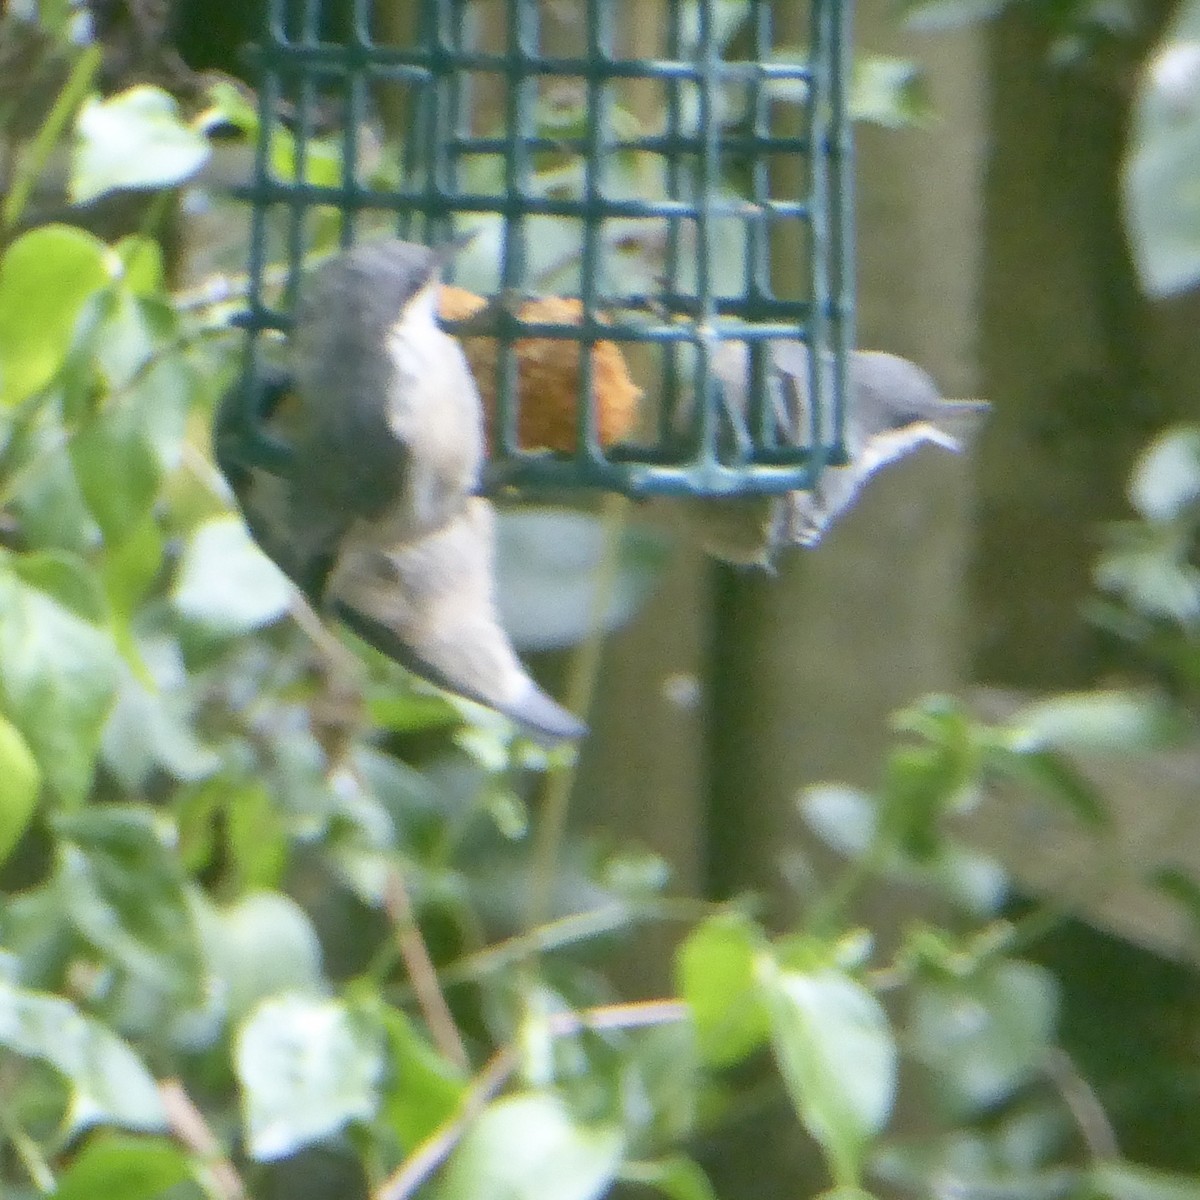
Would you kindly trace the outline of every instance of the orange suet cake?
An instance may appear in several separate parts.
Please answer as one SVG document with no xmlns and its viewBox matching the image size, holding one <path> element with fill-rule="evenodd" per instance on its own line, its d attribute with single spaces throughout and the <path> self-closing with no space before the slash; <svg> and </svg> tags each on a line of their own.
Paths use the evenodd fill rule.
<svg viewBox="0 0 1200 1200">
<path fill-rule="evenodd" d="M 518 374 L 518 436 L 522 449 L 548 448 L 569 453 L 575 451 L 577 398 L 580 393 L 580 344 L 572 340 L 530 337 L 515 342 Z M 631 380 L 620 348 L 612 341 L 598 341 L 592 349 L 597 433 L 600 444 L 606 447 L 625 439 L 633 428 L 642 391 Z M 492 337 L 467 335 L 460 339 L 483 401 L 490 444 L 493 436 L 499 343 Z M 583 312 L 582 303 L 575 299 L 551 297 L 526 301 L 515 314 L 523 321 L 556 324 L 580 324 Z M 455 285 L 442 285 L 440 310 L 443 320 L 465 320 L 479 313 L 487 304 L 487 300 Z"/>
</svg>

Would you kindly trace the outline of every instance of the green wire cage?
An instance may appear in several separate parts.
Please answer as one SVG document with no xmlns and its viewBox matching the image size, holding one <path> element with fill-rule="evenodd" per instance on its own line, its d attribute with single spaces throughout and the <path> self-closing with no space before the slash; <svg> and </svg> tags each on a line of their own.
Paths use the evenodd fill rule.
<svg viewBox="0 0 1200 1200">
<path fill-rule="evenodd" d="M 844 461 L 841 435 L 846 366 L 853 325 L 851 146 L 846 100 L 850 4 L 845 0 L 410 0 L 390 5 L 350 0 L 333 13 L 319 0 L 269 0 L 265 34 L 252 53 L 259 80 L 260 117 L 254 178 L 242 193 L 252 206 L 247 381 L 260 362 L 264 341 L 287 329 L 297 278 L 320 239 L 345 244 L 384 232 L 431 244 L 471 236 L 448 276 L 491 299 L 487 335 L 497 338 L 492 477 L 524 489 L 595 487 L 632 494 L 730 495 L 814 487 L 824 464 Z M 575 449 L 555 452 L 520 446 L 515 343 L 530 337 L 574 341 L 579 347 Z M 592 345 L 615 342 L 633 365 L 645 399 L 636 434 L 613 446 L 598 438 Z M 802 340 L 810 349 L 805 432 L 783 438 L 773 417 L 767 339 Z M 748 399 L 732 404 L 714 370 L 714 354 L 729 339 L 748 343 Z M 530 322 L 519 317 L 520 300 L 549 295 L 577 298 L 577 324 Z M 281 285 L 270 264 L 285 262 Z"/>
</svg>

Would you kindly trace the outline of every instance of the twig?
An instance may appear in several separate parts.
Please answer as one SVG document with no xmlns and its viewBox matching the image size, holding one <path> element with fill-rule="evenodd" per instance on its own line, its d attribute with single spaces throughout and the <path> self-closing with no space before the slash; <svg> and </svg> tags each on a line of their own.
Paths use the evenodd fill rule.
<svg viewBox="0 0 1200 1200">
<path fill-rule="evenodd" d="M 171 1078 L 159 1082 L 158 1089 L 166 1113 L 169 1128 L 184 1145 L 203 1162 L 209 1173 L 215 1194 L 222 1200 L 246 1200 L 247 1192 L 239 1174 L 203 1115 L 190 1098 L 179 1079 Z"/>
<path fill-rule="evenodd" d="M 595 690 L 604 642 L 604 615 L 614 590 L 619 568 L 619 546 L 630 502 L 624 496 L 612 495 L 605 499 L 605 537 L 601 559 L 597 567 L 592 599 L 592 613 L 588 635 L 575 654 L 566 705 L 572 712 L 586 714 Z M 545 798 L 535 832 L 530 898 L 526 927 L 531 929 L 542 923 L 550 910 L 554 883 L 575 775 L 576 757 L 552 767 L 547 777 Z"/>
<path fill-rule="evenodd" d="M 1121 1155 L 1115 1131 L 1092 1086 L 1079 1070 L 1072 1058 L 1062 1048 L 1054 1047 L 1047 1053 L 1043 1066 L 1044 1072 L 1059 1094 L 1071 1115 L 1092 1158 L 1099 1161 L 1116 1159 Z"/>
<path fill-rule="evenodd" d="M 416 997 L 434 1040 L 443 1056 L 464 1071 L 469 1070 L 469 1059 L 460 1034 L 439 983 L 436 970 L 414 916 L 410 899 L 399 870 L 393 867 L 388 873 L 384 897 L 385 909 L 394 926 L 397 945 L 411 980 Z"/>
<path fill-rule="evenodd" d="M 467 1127 L 506 1083 L 518 1065 L 518 1056 L 514 1046 L 506 1046 L 497 1051 L 470 1085 L 456 1114 L 426 1138 L 375 1193 L 374 1200 L 408 1200 L 432 1175 L 450 1154 Z M 584 1029 L 633 1029 L 673 1023 L 686 1018 L 688 1010 L 684 1002 L 673 1000 L 653 1000 L 593 1008 L 576 1013 L 554 1013 L 547 1020 L 552 1036 L 566 1036 Z"/>
<path fill-rule="evenodd" d="M 567 915 L 463 956 L 440 969 L 439 978 L 443 985 L 471 982 L 531 955 L 561 948 L 590 938 L 604 935 L 638 923 L 653 921 L 693 921 L 725 910 L 725 906 L 701 900 L 679 898 L 629 904 L 620 902 L 607 904 L 592 910 Z"/>
<path fill-rule="evenodd" d="M 504 1085 L 517 1066 L 517 1055 L 513 1047 L 504 1047 L 493 1056 L 468 1089 L 456 1115 L 423 1141 L 417 1148 L 381 1186 L 375 1195 L 375 1200 L 407 1200 L 433 1173 L 446 1159 L 466 1128 Z"/>
</svg>

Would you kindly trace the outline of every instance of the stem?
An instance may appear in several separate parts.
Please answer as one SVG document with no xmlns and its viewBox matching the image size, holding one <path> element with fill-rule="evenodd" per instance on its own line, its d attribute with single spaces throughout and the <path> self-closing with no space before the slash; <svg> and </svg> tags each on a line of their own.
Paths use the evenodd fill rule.
<svg viewBox="0 0 1200 1200">
<path fill-rule="evenodd" d="M 572 914 L 546 923 L 462 957 L 441 970 L 438 975 L 443 985 L 471 982 L 521 960 L 549 950 L 554 950 L 640 922 L 656 920 L 671 921 L 693 921 L 723 910 L 724 906 L 700 900 L 684 899 L 668 899 L 632 906 L 621 903 L 608 904 L 590 911 Z"/>
<path fill-rule="evenodd" d="M 878 838 L 864 852 L 848 864 L 822 898 L 815 902 L 806 922 L 810 931 L 818 935 L 828 935 L 834 932 L 843 921 L 851 904 L 880 872 L 887 862 L 888 848 Z"/>
<path fill-rule="evenodd" d="M 158 1086 L 170 1129 L 183 1145 L 203 1162 L 210 1175 L 212 1194 L 223 1200 L 246 1200 L 247 1192 L 239 1174 L 203 1115 L 193 1102 L 178 1078 L 162 1080 Z"/>
<path fill-rule="evenodd" d="M 418 1002 L 438 1049 L 444 1057 L 465 1072 L 469 1070 L 470 1064 L 465 1046 L 441 988 L 435 967 L 414 916 L 410 899 L 399 870 L 394 868 L 389 871 L 383 904 L 394 925 L 397 945 L 404 962 Z"/>
<path fill-rule="evenodd" d="M 587 714 L 595 689 L 604 642 L 604 615 L 609 605 L 618 573 L 620 540 L 630 502 L 622 495 L 608 494 L 603 503 L 605 534 L 602 555 L 596 570 L 591 621 L 588 635 L 575 653 L 566 699 L 567 706 L 573 713 Z M 548 770 L 544 802 L 535 833 L 530 900 L 526 925 L 527 930 L 542 924 L 550 910 L 556 873 L 576 771 L 577 755 L 555 765 Z"/>
<path fill-rule="evenodd" d="M 468 1088 L 457 1113 L 425 1139 L 375 1193 L 374 1200 L 408 1200 L 426 1182 L 448 1157 L 469 1125 L 511 1077 L 518 1064 L 517 1050 L 510 1045 L 498 1050 Z M 546 1021 L 552 1036 L 568 1036 L 584 1030 L 636 1029 L 674 1023 L 686 1019 L 689 1010 L 682 1001 L 662 999 L 592 1008 L 576 1013 L 554 1013 Z"/>
<path fill-rule="evenodd" d="M 17 1123 L 6 1110 L 0 1113 L 0 1126 L 10 1142 L 27 1175 L 39 1192 L 50 1196 L 56 1189 L 56 1184 L 53 1173 L 40 1148 L 31 1136 Z"/>
<path fill-rule="evenodd" d="M 93 45 L 83 50 L 22 160 L 0 214 L 0 220 L 5 230 L 11 229 L 19 220 L 23 213 L 34 186 L 64 128 L 86 95 L 102 62 L 102 52 L 99 46 Z"/>
<path fill-rule="evenodd" d="M 1058 1092 L 1074 1121 L 1091 1157 L 1096 1161 L 1114 1160 L 1120 1157 L 1120 1150 L 1115 1131 L 1094 1089 L 1080 1071 L 1071 1057 L 1061 1048 L 1055 1047 L 1049 1051 L 1043 1065 L 1044 1073 Z"/>
</svg>

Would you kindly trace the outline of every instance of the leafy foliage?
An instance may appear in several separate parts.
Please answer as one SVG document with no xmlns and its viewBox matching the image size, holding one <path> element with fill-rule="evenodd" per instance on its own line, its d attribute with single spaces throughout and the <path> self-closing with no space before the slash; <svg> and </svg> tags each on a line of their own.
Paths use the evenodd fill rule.
<svg viewBox="0 0 1200 1200">
<path fill-rule="evenodd" d="M 1108 1157 L 1096 1163 L 1055 1133 L 1072 1111 L 1047 1068 L 1058 1050 L 1056 982 L 1022 955 L 1029 925 L 1005 917 L 1006 874 L 954 835 L 954 822 L 997 778 L 1030 781 L 1089 828 L 1104 829 L 1105 803 L 1064 754 L 1082 746 L 1144 748 L 1170 733 L 1174 710 L 1143 691 L 1092 692 L 1033 704 L 1002 724 L 982 725 L 954 700 L 934 696 L 896 717 L 897 741 L 874 792 L 827 784 L 800 798 L 803 819 L 843 860 L 783 934 L 755 917 L 751 902 L 684 905 L 693 926 L 677 946 L 674 996 L 625 1004 L 595 966 L 615 933 L 680 912 L 661 896 L 662 864 L 597 840 L 555 844 L 549 857 L 530 850 L 528 803 L 544 779 L 560 785 L 572 766 L 518 743 L 505 722 L 431 692 L 376 658 L 359 658 L 316 621 L 245 534 L 205 448 L 214 398 L 238 367 L 228 309 L 173 292 L 157 244 L 137 235 L 109 244 L 74 226 L 49 223 L 9 240 L 0 261 L 0 1189 L 5 1195 L 137 1200 L 274 1195 L 277 1169 L 322 1153 L 349 1163 L 343 1194 L 400 1200 L 424 1188 L 441 1198 L 593 1200 L 626 1183 L 678 1200 L 712 1200 L 715 1190 L 689 1151 L 734 1109 L 742 1082 L 769 1061 L 769 1086 L 787 1097 L 839 1200 L 861 1200 L 875 1179 L 966 1195 L 1160 1197 L 1195 1195 L 1197 1181 Z M 652 584 L 664 547 L 633 529 L 618 544 L 618 587 L 598 606 L 590 586 L 612 531 L 585 516 L 519 514 L 504 529 L 510 607 L 555 615 L 524 630 L 525 644 L 569 646 L 625 621 Z M 202 167 L 215 111 L 249 131 L 257 119 L 232 92 L 214 92 L 212 110 L 189 120 L 153 88 L 83 102 L 94 59 L 78 49 L 52 133 L 78 108 L 73 196 L 172 187 Z M 1195 532 L 1196 432 L 1185 430 L 1153 449 L 1132 488 L 1143 521 L 1122 533 L 1130 557 L 1102 560 L 1100 582 L 1138 618 L 1192 624 L 1185 529 Z M 863 891 L 877 885 L 927 888 L 947 907 L 946 927 L 912 927 L 895 947 L 877 947 L 858 923 Z M 922 1074 L 952 1132 L 936 1147 L 885 1141 L 904 1066 Z M 887 123 L 921 117 L 922 103 L 904 64 L 864 59 L 859 74 L 863 107 Z M 721 8 L 721 36 L 736 37 L 748 6 Z M 1041 1104 L 1036 1137 L 1019 1135 L 1030 1095 Z M 531 889 L 557 898 L 554 911 L 529 917 Z M 281 173 L 295 168 L 284 133 L 272 152 Z M 318 178 L 332 160 L 315 153 L 306 167 Z M 646 164 L 624 162 L 631 188 Z"/>
</svg>

